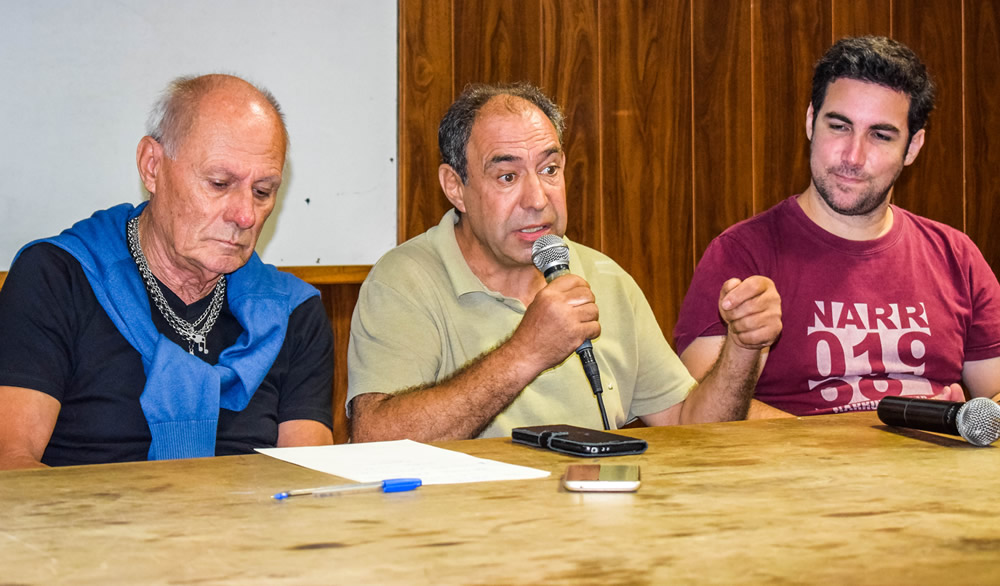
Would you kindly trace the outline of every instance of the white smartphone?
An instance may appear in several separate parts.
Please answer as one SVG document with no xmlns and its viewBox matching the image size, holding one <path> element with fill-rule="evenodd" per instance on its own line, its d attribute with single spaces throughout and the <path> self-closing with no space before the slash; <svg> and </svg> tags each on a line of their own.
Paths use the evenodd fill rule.
<svg viewBox="0 0 1000 586">
<path fill-rule="evenodd" d="M 563 485 L 568 491 L 583 492 L 633 492 L 639 489 L 640 483 L 640 470 L 638 465 L 602 464 L 569 464 L 563 479 Z"/>
</svg>

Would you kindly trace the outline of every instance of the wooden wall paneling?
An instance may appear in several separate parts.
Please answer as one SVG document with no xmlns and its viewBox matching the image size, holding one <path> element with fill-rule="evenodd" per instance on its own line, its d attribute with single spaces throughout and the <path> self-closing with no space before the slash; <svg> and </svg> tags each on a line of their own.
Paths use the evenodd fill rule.
<svg viewBox="0 0 1000 586">
<path fill-rule="evenodd" d="M 287 266 L 277 267 L 281 271 L 290 273 L 302 280 L 315 286 L 323 285 L 356 284 L 363 282 L 370 271 L 372 265 L 345 265 L 325 266 L 308 265 L 304 266 Z"/>
<path fill-rule="evenodd" d="M 888 0 L 870 1 L 866 2 L 855 0 L 831 0 L 832 8 L 832 33 L 831 44 L 838 39 L 848 36 L 876 35 L 883 36 L 891 36 L 892 1 Z"/>
<path fill-rule="evenodd" d="M 920 0 L 894 0 L 893 37 L 912 48 L 928 68 L 938 88 L 937 105 L 928 122 L 925 144 L 916 161 L 901 174 L 894 194 L 894 202 L 906 209 L 964 230 L 963 155 L 963 119 L 962 0 L 942 0 L 935 2 Z"/>
<path fill-rule="evenodd" d="M 345 404 L 347 396 L 348 380 L 347 355 L 351 321 L 360 290 L 360 284 L 345 284 L 341 285 L 324 285 L 321 289 L 333 331 L 335 343 L 334 352 L 334 377 L 332 398 L 334 443 L 347 443 L 349 435 L 349 430 Z"/>
<path fill-rule="evenodd" d="M 692 252 L 691 217 L 691 54 L 690 7 L 687 1 L 668 2 L 634 0 L 600 3 L 601 43 L 602 133 L 605 251 L 631 273 L 645 293 L 662 328 L 669 340 L 679 307 L 690 280 Z"/>
<path fill-rule="evenodd" d="M 751 17 L 750 4 L 744 0 L 694 0 L 692 4 L 693 72 L 693 243 L 694 261 L 698 260 L 711 240 L 729 226 L 753 215 L 753 133 L 751 35 Z"/>
<path fill-rule="evenodd" d="M 454 95 L 458 95 L 466 84 L 480 82 L 488 83 L 526 81 L 541 85 L 541 51 L 542 9 L 540 0 L 492 0 L 487 2 L 455 0 L 453 7 L 454 14 L 455 76 Z"/>
<path fill-rule="evenodd" d="M 569 217 L 567 235 L 573 240 L 600 250 L 603 246 L 601 235 L 602 218 L 600 101 L 599 82 L 599 47 L 598 0 L 544 0 L 542 4 L 541 67 L 541 82 L 544 89 L 562 108 L 566 119 L 563 143 L 567 155 L 566 174 L 567 204 Z"/>
<path fill-rule="evenodd" d="M 755 212 L 763 211 L 793 194 L 801 193 L 810 184 L 809 145 L 805 132 L 805 117 L 810 98 L 813 65 L 831 44 L 832 19 L 830 3 L 812 0 L 761 0 L 753 4 L 753 135 Z"/>
<path fill-rule="evenodd" d="M 1000 165 L 1000 53 L 1000 2 L 993 0 L 970 0 L 966 3 L 965 20 L 965 143 L 965 167 L 967 214 L 966 231 L 980 248 L 995 273 L 1000 273 L 1000 182 L 995 178 Z"/>
<path fill-rule="evenodd" d="M 449 206 L 439 187 L 437 171 L 440 159 L 437 143 L 437 128 L 440 120 L 453 98 L 452 29 L 452 0 L 404 0 L 399 3 L 399 67 L 398 218 L 398 241 L 402 242 L 419 234 L 436 224 Z"/>
</svg>

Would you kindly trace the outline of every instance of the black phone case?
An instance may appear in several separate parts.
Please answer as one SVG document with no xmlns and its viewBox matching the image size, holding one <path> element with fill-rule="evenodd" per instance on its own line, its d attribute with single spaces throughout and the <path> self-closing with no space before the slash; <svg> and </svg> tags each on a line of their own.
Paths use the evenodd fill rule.
<svg viewBox="0 0 1000 586">
<path fill-rule="evenodd" d="M 564 424 L 549 425 L 514 428 L 512 432 L 512 441 L 576 456 L 593 457 L 640 454 L 649 447 L 645 440 Z"/>
</svg>

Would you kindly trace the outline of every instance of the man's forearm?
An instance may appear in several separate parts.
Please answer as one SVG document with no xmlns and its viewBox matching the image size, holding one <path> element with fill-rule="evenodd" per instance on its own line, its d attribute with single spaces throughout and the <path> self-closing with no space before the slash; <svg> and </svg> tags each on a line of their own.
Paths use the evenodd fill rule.
<svg viewBox="0 0 1000 586">
<path fill-rule="evenodd" d="M 758 365 L 762 351 L 743 348 L 735 344 L 727 337 L 716 362 L 712 369 L 686 399 L 681 414 L 681 423 L 696 423 L 740 420 L 745 419 L 751 402 L 759 372 Z"/>
<path fill-rule="evenodd" d="M 433 386 L 403 391 L 392 395 L 360 395 L 352 401 L 351 437 L 355 442 L 406 439 L 420 441 L 436 441 L 473 438 L 480 434 L 499 413 L 510 404 L 527 385 L 538 376 L 540 370 L 523 360 L 523 355 L 509 341 L 475 359 L 451 376 Z"/>
</svg>

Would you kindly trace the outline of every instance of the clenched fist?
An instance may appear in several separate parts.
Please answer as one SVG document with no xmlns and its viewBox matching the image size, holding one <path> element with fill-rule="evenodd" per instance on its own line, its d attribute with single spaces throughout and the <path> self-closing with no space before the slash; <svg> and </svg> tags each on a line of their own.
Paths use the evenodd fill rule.
<svg viewBox="0 0 1000 586">
<path fill-rule="evenodd" d="M 771 345 L 776 339 L 782 330 L 780 297 L 772 280 L 762 276 L 751 276 L 744 280 L 733 278 L 724 283 L 720 292 L 719 303 L 719 312 L 728 325 L 728 334 L 734 343 L 746 349 L 761 349 Z"/>
</svg>

